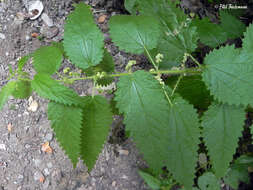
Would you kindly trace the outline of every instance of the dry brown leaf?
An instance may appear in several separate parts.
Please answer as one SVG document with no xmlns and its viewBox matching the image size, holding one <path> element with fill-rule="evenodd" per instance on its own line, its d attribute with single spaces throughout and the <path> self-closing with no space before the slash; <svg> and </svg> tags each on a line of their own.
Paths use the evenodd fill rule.
<svg viewBox="0 0 253 190">
<path fill-rule="evenodd" d="M 34 32 L 30 35 L 34 38 L 36 38 L 40 35 L 38 33 Z"/>
<path fill-rule="evenodd" d="M 42 177 L 39 178 L 39 181 L 42 183 L 44 183 L 45 179 L 46 178 L 42 176 Z"/>
<path fill-rule="evenodd" d="M 12 124 L 10 122 L 7 127 L 9 133 L 10 132 L 12 131 Z"/>
<path fill-rule="evenodd" d="M 48 141 L 46 142 L 42 145 L 41 151 L 42 150 L 44 152 L 49 153 L 49 154 L 53 152 L 53 150 L 50 146 Z"/>
<path fill-rule="evenodd" d="M 107 17 L 107 15 L 101 15 L 100 17 L 99 15 L 98 22 L 99 24 L 100 22 L 100 24 L 105 22 L 105 21 Z"/>
</svg>

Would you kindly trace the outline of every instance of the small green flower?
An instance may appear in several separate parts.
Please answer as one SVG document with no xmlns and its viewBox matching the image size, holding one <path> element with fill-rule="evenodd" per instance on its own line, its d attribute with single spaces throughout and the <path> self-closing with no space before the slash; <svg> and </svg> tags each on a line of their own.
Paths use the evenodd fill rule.
<svg viewBox="0 0 253 190">
<path fill-rule="evenodd" d="M 158 53 L 155 58 L 156 58 L 156 62 L 157 64 L 162 62 L 162 60 L 164 57 L 164 55 L 160 53 Z"/>
</svg>

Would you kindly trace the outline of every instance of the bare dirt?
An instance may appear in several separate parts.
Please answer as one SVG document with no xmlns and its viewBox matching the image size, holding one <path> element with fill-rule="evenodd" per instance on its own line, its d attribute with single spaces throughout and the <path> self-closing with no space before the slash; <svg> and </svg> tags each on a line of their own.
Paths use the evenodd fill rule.
<svg viewBox="0 0 253 190">
<path fill-rule="evenodd" d="M 112 128 L 112 132 L 99 158 L 95 167 L 89 175 L 87 169 L 80 160 L 75 170 L 70 161 L 59 146 L 50 127 L 50 123 L 47 118 L 47 101 L 33 93 L 29 99 L 21 100 L 10 98 L 8 102 L 0 113 L 0 190 L 39 190 L 43 189 L 52 190 L 140 190 L 148 189 L 138 174 L 138 168 L 145 166 L 137 150 L 131 141 L 125 139 L 122 130 L 121 118 L 116 118 Z M 72 4 L 77 1 L 65 0 L 41 0 L 44 6 L 44 12 L 53 22 L 53 26 L 48 27 L 41 17 L 35 20 L 31 20 L 24 17 L 27 12 L 26 6 L 29 0 L 0 0 L 0 88 L 8 82 L 8 76 L 9 72 L 8 65 L 17 68 L 17 61 L 21 56 L 29 54 L 41 46 L 49 44 L 53 41 L 60 41 L 63 37 L 63 32 L 64 22 L 68 14 L 73 8 Z M 107 21 L 110 16 L 122 12 L 121 4 L 117 1 L 94 1 L 84 1 L 92 5 L 96 21 L 102 15 L 106 15 L 105 21 L 99 25 L 105 36 L 106 46 L 114 57 L 115 63 L 118 70 L 121 70 L 130 58 L 130 57 L 123 53 L 118 51 L 111 43 L 108 34 L 108 30 Z M 74 86 L 78 93 L 83 94 L 89 94 L 91 84 L 88 82 L 81 82 Z M 49 145 L 52 149 L 52 153 L 43 151 L 43 145 L 49 141 Z M 35 111 L 31 111 L 30 107 L 32 103 L 39 104 Z M 29 64 L 25 71 L 33 72 Z"/>
</svg>

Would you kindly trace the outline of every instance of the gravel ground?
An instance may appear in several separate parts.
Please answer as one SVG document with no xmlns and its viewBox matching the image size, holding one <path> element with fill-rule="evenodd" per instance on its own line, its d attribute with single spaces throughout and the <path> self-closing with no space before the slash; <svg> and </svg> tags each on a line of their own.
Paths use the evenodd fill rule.
<svg viewBox="0 0 253 190">
<path fill-rule="evenodd" d="M 54 137 L 54 134 L 50 127 L 50 123 L 47 118 L 47 101 L 42 99 L 33 93 L 30 98 L 25 100 L 16 100 L 11 98 L 0 113 L 0 190 L 38 190 L 42 189 L 53 190 L 138 190 L 148 189 L 138 174 L 138 167 L 146 167 L 131 140 L 125 140 L 122 135 L 122 131 L 121 118 L 117 117 L 114 122 L 111 135 L 108 139 L 110 143 L 106 143 L 94 169 L 89 175 L 87 169 L 81 161 L 74 170 L 70 161 L 59 146 Z M 48 44 L 53 41 L 58 41 L 62 39 L 64 21 L 69 12 L 73 9 L 72 4 L 73 2 L 69 0 L 43 0 L 44 8 L 44 12 L 51 20 L 44 20 L 40 17 L 35 20 L 25 19 L 23 14 L 27 12 L 26 6 L 29 0 L 0 0 L 0 88 L 7 83 L 8 73 L 8 64 L 16 68 L 18 58 L 31 52 L 43 45 Z M 99 24 L 105 35 L 106 46 L 114 57 L 117 69 L 121 70 L 130 58 L 127 54 L 120 52 L 111 44 L 108 35 L 107 19 L 114 14 L 119 14 L 114 9 L 118 1 L 93 1 L 88 2 L 95 7 L 96 18 L 106 14 L 107 18 L 104 23 Z M 90 82 L 81 82 L 74 86 L 78 93 L 87 95 L 90 91 Z M 53 152 L 43 150 L 47 141 Z M 50 28 L 45 23 L 53 20 L 53 24 Z M 42 40 L 31 36 L 36 35 L 43 36 Z M 28 67 L 25 69 L 30 72 L 35 72 Z"/>
</svg>

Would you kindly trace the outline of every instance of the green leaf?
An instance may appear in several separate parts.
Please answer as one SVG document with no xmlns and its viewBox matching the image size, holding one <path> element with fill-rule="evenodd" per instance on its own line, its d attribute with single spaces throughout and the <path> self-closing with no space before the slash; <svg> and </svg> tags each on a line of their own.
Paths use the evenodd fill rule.
<svg viewBox="0 0 253 190">
<path fill-rule="evenodd" d="M 132 14 L 135 14 L 137 10 L 136 8 L 137 4 L 137 2 L 140 0 L 125 0 L 124 3 L 125 9 Z"/>
<path fill-rule="evenodd" d="M 89 6 L 88 6 L 83 3 L 81 3 L 76 6 L 75 11 L 68 16 L 66 23 L 64 27 L 64 39 L 63 43 L 67 56 L 69 57 L 73 64 L 83 69 L 99 64 L 102 59 L 103 55 L 103 51 L 104 39 L 102 32 L 98 28 L 95 23 Z"/>
<path fill-rule="evenodd" d="M 163 30 L 163 32 L 168 33 L 173 32 L 181 26 L 186 21 L 187 17 L 187 16 L 181 9 L 176 6 L 176 4 L 169 0 L 148 0 L 144 1 L 139 1 L 138 4 L 139 2 L 140 11 L 141 15 L 145 15 L 154 17 L 158 20 L 160 21 L 160 25 L 162 26 Z"/>
<path fill-rule="evenodd" d="M 170 128 L 168 124 L 168 104 L 164 97 L 164 94 L 161 87 L 159 83 L 151 74 L 144 71 L 137 71 L 131 75 L 125 76 L 120 77 L 119 81 L 117 84 L 117 88 L 115 100 L 119 109 L 120 113 L 124 113 L 124 122 L 126 125 L 126 130 L 129 131 L 141 153 L 144 155 L 144 158 L 153 170 L 158 171 L 163 167 L 165 162 L 168 158 L 168 132 Z M 137 118 L 139 119 L 132 119 Z"/>
<path fill-rule="evenodd" d="M 201 176 L 199 177 L 198 181 L 198 185 L 201 190 L 220 190 L 221 188 L 219 181 L 215 176 L 214 174 L 210 172 L 207 172 L 205 173 Z"/>
<path fill-rule="evenodd" d="M 104 54 L 103 60 L 102 60 L 100 64 L 97 65 L 84 70 L 85 74 L 87 74 L 87 76 L 90 76 L 95 75 L 99 72 L 106 72 L 108 74 L 115 72 L 115 65 L 113 59 L 113 58 L 110 53 L 109 53 L 107 49 L 105 49 Z M 97 84 L 99 85 L 106 86 L 110 84 L 115 80 L 113 79 L 115 78 L 107 76 L 97 80 Z"/>
<path fill-rule="evenodd" d="M 62 62 L 62 55 L 61 51 L 57 48 L 53 46 L 45 46 L 36 50 L 33 55 L 33 62 L 35 69 L 37 72 L 38 73 L 43 73 L 51 75 L 52 74 L 56 72 L 59 68 Z"/>
<path fill-rule="evenodd" d="M 182 61 L 184 54 L 193 52 L 197 46 L 198 35 L 197 34 L 196 27 L 189 27 L 189 21 L 186 20 L 187 18 L 183 11 L 176 7 L 174 3 L 163 0 L 148 0 L 144 1 L 139 1 L 140 6 L 140 10 L 141 14 L 154 17 L 159 21 L 162 29 L 162 36 L 159 40 L 158 45 L 156 49 L 151 51 L 151 55 L 155 61 L 155 56 L 159 53 L 161 53 L 165 56 L 161 64 L 160 62 L 160 69 L 168 69 L 174 66 L 178 66 Z"/>
<path fill-rule="evenodd" d="M 242 35 L 246 28 L 246 26 L 239 20 L 234 16 L 230 14 L 226 11 L 223 10 L 218 13 L 220 13 L 221 21 L 221 25 L 220 25 L 224 32 L 225 31 L 227 34 L 228 38 L 232 38 L 231 39 L 239 37 Z"/>
<path fill-rule="evenodd" d="M 18 71 L 21 72 L 24 66 L 28 61 L 30 59 L 31 55 L 27 55 L 22 57 L 21 57 L 18 62 Z"/>
<path fill-rule="evenodd" d="M 192 105 L 191 105 L 181 98 L 177 97 L 172 102 L 173 106 L 170 106 L 169 115 L 168 113 L 169 118 L 169 122 L 167 125 L 169 126 L 168 142 L 168 148 L 167 152 L 168 156 L 167 166 L 169 170 L 173 175 L 175 179 L 186 187 L 186 189 L 192 189 L 193 181 L 195 177 L 195 168 L 197 163 L 198 157 L 197 153 L 199 141 L 200 132 L 199 127 L 198 115 Z"/>
<path fill-rule="evenodd" d="M 249 184 L 250 180 L 249 178 L 248 167 L 252 167 L 253 164 L 252 157 L 244 155 L 241 156 L 235 160 L 235 161 L 228 170 L 226 175 L 224 179 L 225 184 L 226 184 L 233 188 L 234 189 L 238 189 L 240 182 L 245 182 L 243 183 Z"/>
<path fill-rule="evenodd" d="M 219 178 L 224 177 L 235 152 L 239 138 L 242 134 L 243 127 L 245 118 L 244 108 L 233 106 L 217 104 L 213 104 L 209 109 L 204 115 L 202 120 L 203 130 L 203 134 L 204 140 L 208 150 L 211 162 L 215 172 L 215 175 Z"/>
<path fill-rule="evenodd" d="M 107 138 L 109 130 L 113 120 L 113 117 L 110 106 L 106 98 L 99 96 L 90 97 L 89 96 L 84 97 L 85 105 L 83 109 L 83 125 L 81 135 L 82 142 L 81 147 L 81 156 L 87 166 L 89 171 L 93 168 L 95 164 L 99 154 L 103 147 L 103 145 Z"/>
<path fill-rule="evenodd" d="M 32 85 L 32 89 L 38 93 L 41 96 L 50 100 L 60 103 L 68 105 L 83 105 L 83 99 L 80 97 L 72 90 L 60 84 L 49 76 L 45 74 L 39 74 L 35 75 L 34 79 L 31 84 Z"/>
<path fill-rule="evenodd" d="M 82 109 L 72 106 L 68 106 L 61 104 L 53 102 L 50 102 L 48 106 L 48 117 L 50 121 L 51 119 L 51 125 L 56 135 L 57 140 L 63 148 L 68 156 L 71 160 L 75 167 L 79 157 L 81 146 L 80 148 L 81 143 L 81 139 L 80 135 L 82 126 Z"/>
<path fill-rule="evenodd" d="M 22 99 L 26 98 L 30 96 L 32 92 L 31 86 L 31 82 L 27 81 L 17 81 L 15 87 L 15 89 L 12 93 L 12 94 L 14 97 L 14 98 L 18 99 Z"/>
<path fill-rule="evenodd" d="M 145 159 L 149 165 L 155 172 L 159 171 L 161 167 L 166 166 L 173 175 L 176 180 L 189 188 L 193 185 L 194 169 L 197 162 L 197 152 L 199 140 L 198 117 L 192 106 L 180 98 L 176 98 L 173 102 L 173 106 L 169 106 L 167 101 L 165 100 L 164 93 L 158 81 L 154 79 L 152 75 L 143 71 L 137 71 L 131 75 L 120 77 L 116 94 L 117 107 L 118 107 L 121 113 L 124 113 L 124 122 L 126 125 L 126 130 L 128 130 L 133 138 L 137 146 L 143 154 Z"/>
<path fill-rule="evenodd" d="M 156 47 L 157 45 L 160 34 L 160 30 L 159 23 L 156 19 L 150 16 L 138 16 L 120 15 L 116 15 L 111 18 L 109 23 L 110 29 L 110 34 L 113 42 L 118 46 L 120 50 L 123 50 L 127 52 L 136 54 L 140 54 L 144 52 L 145 48 L 149 50 L 150 50 Z"/>
<path fill-rule="evenodd" d="M 252 44 L 253 38 L 253 24 L 250 24 L 247 28 L 245 34 L 244 32 L 244 37 L 242 47 L 243 45 L 243 51 L 248 53 L 251 54 L 253 53 L 253 42 Z"/>
<path fill-rule="evenodd" d="M 200 41 L 200 42 L 213 48 L 214 48 L 225 42 L 227 39 L 227 35 L 225 31 L 218 25 L 211 22 L 210 22 L 209 18 L 205 17 L 204 19 L 197 19 L 193 20 L 192 25 L 197 27 L 197 31 L 199 35 Z"/>
<path fill-rule="evenodd" d="M 204 61 L 205 65 L 202 75 L 203 80 L 214 96 L 217 99 L 221 102 L 238 105 L 241 104 L 246 106 L 253 103 L 253 87 L 252 89 L 253 81 L 253 63 L 253 56 L 243 53 L 241 55 L 239 50 L 234 48 L 234 46 L 227 46 L 221 48 L 218 50 L 214 50 L 206 56 Z"/>
<path fill-rule="evenodd" d="M 140 170 L 138 172 L 139 174 L 142 178 L 147 184 L 151 189 L 155 190 L 159 190 L 161 186 L 161 181 L 158 179 L 154 177 L 148 173 L 144 172 Z"/>
<path fill-rule="evenodd" d="M 191 104 L 193 104 L 196 108 L 203 109 L 207 109 L 213 99 L 210 94 L 209 90 L 207 89 L 205 84 L 202 80 L 202 77 L 198 75 L 194 75 L 190 76 L 187 76 L 183 77 L 177 87 L 175 92 L 179 94 L 186 100 Z M 173 89 L 178 79 L 178 76 L 171 76 L 166 80 L 166 84 L 168 84 Z"/>
<path fill-rule="evenodd" d="M 0 110 L 2 109 L 4 105 L 7 101 L 9 97 L 15 89 L 16 83 L 15 81 L 10 81 L 12 82 L 8 82 L 4 87 L 3 86 L 0 92 Z"/>
<path fill-rule="evenodd" d="M 64 50 L 63 42 L 52 42 L 52 46 L 58 48 L 63 56 L 63 57 L 68 59 L 68 56 L 67 56 L 65 51 Z"/>
</svg>

